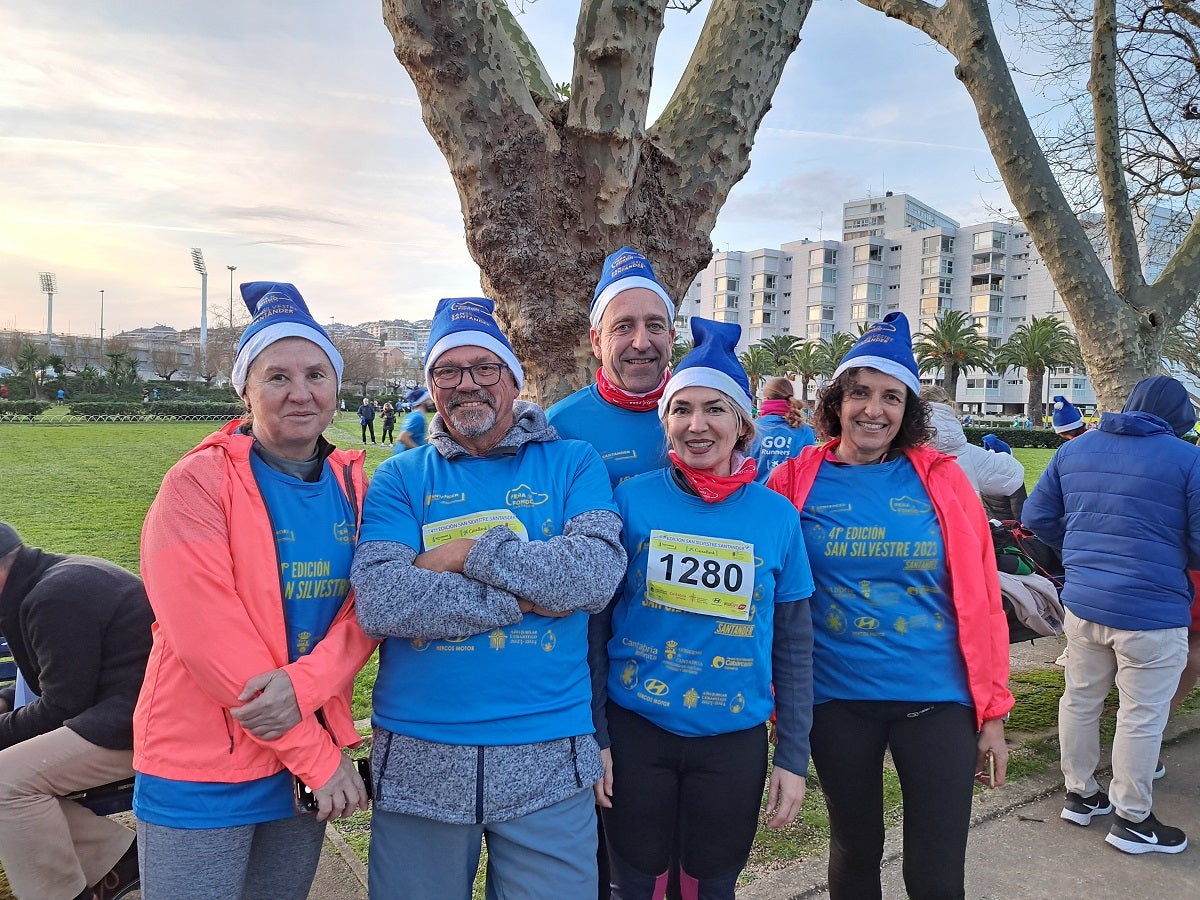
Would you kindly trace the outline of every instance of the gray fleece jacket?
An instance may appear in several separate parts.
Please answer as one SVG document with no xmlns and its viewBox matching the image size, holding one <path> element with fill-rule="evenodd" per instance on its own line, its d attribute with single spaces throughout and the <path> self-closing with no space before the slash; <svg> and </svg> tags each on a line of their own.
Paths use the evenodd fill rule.
<svg viewBox="0 0 1200 900">
<path fill-rule="evenodd" d="M 467 637 L 516 623 L 522 618 L 517 598 L 528 600 L 552 612 L 599 612 L 607 605 L 625 571 L 626 557 L 620 541 L 621 519 L 609 510 L 593 510 L 566 521 L 561 534 L 544 541 L 521 541 L 506 527 L 493 528 L 480 537 L 466 558 L 463 574 L 430 572 L 412 565 L 419 549 L 388 541 L 368 541 L 358 545 L 351 573 L 360 624 L 372 637 L 434 640 Z M 589 788 L 603 774 L 598 745 L 592 735 L 575 735 L 536 744 L 505 746 L 466 746 L 432 743 L 376 727 L 372 755 L 377 808 L 458 824 L 501 822 L 540 810 Z M 518 400 L 514 405 L 514 424 L 490 455 L 516 455 L 527 443 L 554 441 L 559 437 L 537 405 Z M 450 436 L 439 414 L 431 422 L 429 442 L 444 459 L 453 460 L 469 453 Z"/>
</svg>

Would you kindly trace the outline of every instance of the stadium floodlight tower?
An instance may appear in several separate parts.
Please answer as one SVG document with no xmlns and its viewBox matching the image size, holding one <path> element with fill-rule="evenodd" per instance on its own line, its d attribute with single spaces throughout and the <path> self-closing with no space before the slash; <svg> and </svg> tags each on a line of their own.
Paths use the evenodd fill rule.
<svg viewBox="0 0 1200 900">
<path fill-rule="evenodd" d="M 42 292 L 46 294 L 48 307 L 47 316 L 47 352 L 52 352 L 53 328 L 52 320 L 53 312 L 53 296 L 57 292 L 56 277 L 54 273 L 46 272 L 41 272 L 39 275 Z"/>
<path fill-rule="evenodd" d="M 207 283 L 208 273 L 201 248 L 191 248 L 191 254 L 195 270 L 202 275 L 202 302 L 200 324 L 200 355 L 202 360 L 206 360 L 207 334 Z"/>
</svg>

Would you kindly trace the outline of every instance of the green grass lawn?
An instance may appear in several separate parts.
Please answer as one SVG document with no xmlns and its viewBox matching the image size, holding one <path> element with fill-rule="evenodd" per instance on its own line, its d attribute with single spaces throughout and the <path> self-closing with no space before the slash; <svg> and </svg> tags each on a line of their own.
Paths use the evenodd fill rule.
<svg viewBox="0 0 1200 900">
<path fill-rule="evenodd" d="M 98 555 L 138 572 L 138 544 L 142 521 L 166 470 L 217 426 L 217 422 L 170 424 L 0 425 L 4 487 L 0 501 L 0 519 L 13 523 L 28 543 L 56 552 Z M 1030 739 L 1013 753 L 1012 777 L 1043 771 L 1057 761 L 1057 744 L 1052 734 L 1062 687 L 1061 671 L 1031 673 L 1013 681 L 1018 700 L 1011 727 L 1015 735 L 1025 733 Z M 778 832 L 760 828 L 745 882 L 794 860 L 824 853 L 828 840 L 828 820 L 815 776 L 798 822 Z M 338 446 L 361 449 L 356 415 L 343 412 L 325 434 Z M 1019 448 L 1014 453 L 1026 467 L 1026 484 L 1031 491 L 1053 451 Z M 376 657 L 356 680 L 354 713 L 357 719 L 369 716 L 370 691 L 377 665 Z M 370 817 L 361 813 L 337 826 L 365 859 Z M 884 774 L 888 823 L 898 822 L 901 814 L 900 790 L 893 771 Z M 391 447 L 366 446 L 368 473 L 391 454 Z M 55 420 L 63 412 L 53 407 L 45 417 Z M 1195 693 L 1188 704 L 1200 704 Z M 1106 728 L 1111 735 L 1111 715 Z"/>
</svg>

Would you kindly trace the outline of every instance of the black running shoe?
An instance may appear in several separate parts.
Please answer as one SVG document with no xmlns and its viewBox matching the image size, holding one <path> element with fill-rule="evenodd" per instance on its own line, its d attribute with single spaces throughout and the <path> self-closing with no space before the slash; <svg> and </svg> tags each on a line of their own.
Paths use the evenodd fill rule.
<svg viewBox="0 0 1200 900">
<path fill-rule="evenodd" d="M 1094 817 L 1108 814 L 1112 812 L 1113 808 L 1107 795 L 1100 791 L 1088 797 L 1084 797 L 1074 792 L 1068 792 L 1061 813 L 1061 818 L 1081 826 L 1088 826 Z"/>
<path fill-rule="evenodd" d="M 1187 848 L 1187 837 L 1181 829 L 1164 825 L 1151 813 L 1143 822 L 1135 823 L 1117 815 L 1109 833 L 1105 838 L 1106 842 L 1127 853 L 1140 854 L 1154 852 L 1178 854 Z"/>
</svg>

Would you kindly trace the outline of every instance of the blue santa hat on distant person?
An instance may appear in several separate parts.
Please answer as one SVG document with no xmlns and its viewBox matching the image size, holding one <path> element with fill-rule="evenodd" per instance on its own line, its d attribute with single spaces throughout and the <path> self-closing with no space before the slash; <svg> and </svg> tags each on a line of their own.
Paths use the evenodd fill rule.
<svg viewBox="0 0 1200 900">
<path fill-rule="evenodd" d="M 243 395 L 249 369 L 254 359 L 271 344 L 286 337 L 301 337 L 314 343 L 324 351 L 334 368 L 339 391 L 344 367 L 342 357 L 332 343 L 327 333 L 313 318 L 298 290 L 292 284 L 261 281 L 240 284 L 243 299 L 253 318 L 239 340 L 231 376 L 233 384 L 239 396 Z"/>
<path fill-rule="evenodd" d="M 982 442 L 985 449 L 998 453 L 1003 453 L 1011 455 L 1011 447 L 1005 442 L 1000 439 L 994 434 L 990 434 L 983 435 Z"/>
<path fill-rule="evenodd" d="M 736 354 L 736 347 L 741 336 L 741 326 L 735 323 L 725 323 L 693 316 L 690 321 L 694 347 L 683 358 L 666 383 L 659 405 L 659 418 L 665 418 L 673 394 L 687 387 L 702 386 L 718 390 L 729 396 L 750 421 L 753 417 L 748 377 Z"/>
<path fill-rule="evenodd" d="M 444 298 L 439 301 L 432 323 L 425 360 L 426 382 L 432 384 L 430 372 L 439 357 L 449 350 L 463 346 L 476 346 L 492 351 L 507 365 L 515 378 L 518 389 L 523 388 L 524 374 L 510 343 L 500 329 L 494 317 L 494 302 L 489 298 L 472 297 L 468 298 Z"/>
<path fill-rule="evenodd" d="M 663 301 L 666 307 L 668 321 L 673 321 L 676 309 L 675 305 L 657 278 L 647 258 L 639 252 L 628 247 L 622 247 L 605 259 L 600 279 L 594 291 L 589 314 L 590 325 L 594 328 L 599 328 L 601 319 L 608 304 L 622 291 L 637 288 L 645 288 L 658 295 Z"/>
<path fill-rule="evenodd" d="M 921 389 L 916 361 L 913 353 L 910 329 L 906 316 L 900 312 L 893 312 L 874 324 L 863 333 L 835 370 L 832 377 L 836 379 L 842 372 L 852 368 L 869 367 L 900 380 L 914 394 L 919 395 Z"/>
<path fill-rule="evenodd" d="M 1054 395 L 1053 401 L 1052 425 L 1055 432 L 1059 434 L 1079 429 L 1085 426 L 1081 415 L 1076 407 L 1062 395 Z"/>
</svg>

